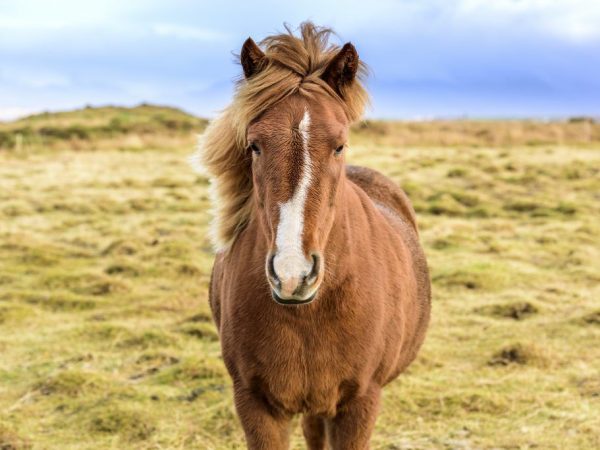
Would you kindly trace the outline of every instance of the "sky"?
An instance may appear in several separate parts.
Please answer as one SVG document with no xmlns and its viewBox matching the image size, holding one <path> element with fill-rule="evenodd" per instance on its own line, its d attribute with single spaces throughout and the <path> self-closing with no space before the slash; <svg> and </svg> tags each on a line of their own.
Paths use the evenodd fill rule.
<svg viewBox="0 0 600 450">
<path fill-rule="evenodd" d="M 241 69 L 234 55 L 249 35 L 257 41 L 282 29 L 285 22 L 295 27 L 305 19 L 335 28 L 339 44 L 351 41 L 371 70 L 367 85 L 373 97 L 369 117 L 411 119 L 466 117 L 479 118 L 559 118 L 578 115 L 600 116 L 600 0 L 387 0 L 353 1 L 306 0 L 299 2 L 276 1 L 186 0 L 106 0 L 102 1 L 60 0 L 0 0 L 0 121 L 42 111 L 65 110 L 83 106 L 113 104 L 129 106 L 144 102 L 176 106 L 203 117 L 212 117 L 227 105 Z"/>
</svg>

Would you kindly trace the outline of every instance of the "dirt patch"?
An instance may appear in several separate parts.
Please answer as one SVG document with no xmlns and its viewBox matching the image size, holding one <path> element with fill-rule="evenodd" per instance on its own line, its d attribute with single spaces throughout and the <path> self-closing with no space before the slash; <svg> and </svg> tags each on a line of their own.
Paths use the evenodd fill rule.
<svg viewBox="0 0 600 450">
<path fill-rule="evenodd" d="M 598 310 L 591 313 L 584 315 L 582 318 L 583 323 L 587 324 L 588 325 L 596 325 L 596 326 L 600 325 L 600 310 Z"/>
<path fill-rule="evenodd" d="M 476 313 L 502 318 L 508 318 L 516 320 L 522 320 L 530 316 L 537 314 L 540 310 L 535 305 L 529 302 L 514 302 L 512 303 L 489 305 L 474 309 Z"/>
<path fill-rule="evenodd" d="M 493 366 L 527 365 L 546 367 L 548 366 L 550 361 L 547 355 L 535 346 L 517 343 L 505 347 L 496 352 L 488 362 L 488 365 Z"/>
<path fill-rule="evenodd" d="M 590 377 L 581 379 L 576 382 L 578 389 L 582 396 L 600 398 L 600 376 L 596 376 L 594 377 Z"/>
<path fill-rule="evenodd" d="M 0 423 L 0 450 L 27 450 L 32 448 L 31 443 L 26 439 L 22 437 L 13 429 L 10 426 Z"/>
<path fill-rule="evenodd" d="M 105 270 L 105 273 L 109 275 L 118 275 L 128 277 L 135 277 L 139 276 L 140 272 L 138 268 L 130 264 L 118 263 L 109 265 Z"/>
</svg>

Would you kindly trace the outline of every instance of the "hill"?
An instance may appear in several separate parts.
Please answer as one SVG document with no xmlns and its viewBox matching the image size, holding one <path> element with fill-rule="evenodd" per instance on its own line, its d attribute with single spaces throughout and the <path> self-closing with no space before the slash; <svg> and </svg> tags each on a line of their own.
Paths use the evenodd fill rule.
<svg viewBox="0 0 600 450">
<path fill-rule="evenodd" d="M 194 144 L 197 134 L 202 132 L 208 123 L 207 119 L 199 118 L 175 108 L 143 104 L 132 108 L 110 106 L 104 107 L 90 107 L 66 112 L 37 114 L 12 122 L 0 123 L 0 149 L 21 151 L 66 148 L 78 150 L 162 148 Z M 441 146 L 497 147 L 523 145 L 581 145 L 600 144 L 600 124 L 589 118 L 574 118 L 569 120 L 544 122 L 532 120 L 455 120 L 399 121 L 365 120 L 354 126 L 352 136 L 354 142 L 364 143 L 369 142 L 375 145 L 432 147 Z"/>
<path fill-rule="evenodd" d="M 36 114 L 13 122 L 0 123 L 0 149 L 32 149 L 66 147 L 76 149 L 117 148 L 130 148 L 163 147 L 193 141 L 195 136 L 205 128 L 208 120 L 195 117 L 175 108 L 143 104 L 132 108 L 110 106 L 104 107 L 91 107 L 65 112 Z"/>
</svg>

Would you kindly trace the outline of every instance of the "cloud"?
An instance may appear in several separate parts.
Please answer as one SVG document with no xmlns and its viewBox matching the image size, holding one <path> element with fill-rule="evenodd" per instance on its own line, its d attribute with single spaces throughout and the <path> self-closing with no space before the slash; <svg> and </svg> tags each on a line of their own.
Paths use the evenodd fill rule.
<svg viewBox="0 0 600 450">
<path fill-rule="evenodd" d="M 505 31 L 509 33 L 512 25 L 518 28 L 524 28 L 533 33 L 537 32 L 575 43 L 585 43 L 600 40 L 600 2 L 593 0 L 497 0 L 492 1 L 480 0 L 460 0 L 455 10 L 457 18 L 461 21 L 468 21 L 474 23 L 503 23 L 506 27 Z"/>
<path fill-rule="evenodd" d="M 52 30 L 58 30 L 66 28 L 68 26 L 68 22 L 63 20 L 49 19 L 50 20 L 34 19 L 27 19 L 12 17 L 8 17 L 0 17 L 0 30 L 7 31 L 29 31 Z"/>
<path fill-rule="evenodd" d="M 6 84 L 11 85 L 34 89 L 55 88 L 61 88 L 68 87 L 71 83 L 69 77 L 60 73 L 48 70 L 44 70 L 20 67 L 4 67 L 0 69 L 0 81 Z"/>
<path fill-rule="evenodd" d="M 577 14 L 565 14 L 564 16 L 551 18 L 544 23 L 544 28 L 551 34 L 568 41 L 578 44 L 583 44 L 596 42 L 600 40 L 600 13 L 593 17 L 581 17 Z"/>
<path fill-rule="evenodd" d="M 208 41 L 208 42 L 221 41 L 226 39 L 230 36 L 225 33 L 204 28 L 173 24 L 157 24 L 152 26 L 152 30 L 156 35 L 163 36 L 174 37 L 178 39 Z"/>
<path fill-rule="evenodd" d="M 383 0 L 367 3 L 362 0 L 345 0 L 343 14 L 334 0 L 309 0 L 297 2 L 221 0 L 212 6 L 193 0 L 173 0 L 167 3 L 156 0 L 108 0 L 85 5 L 75 0 L 0 2 L 0 95 L 3 105 L 27 107 L 39 104 L 48 109 L 97 102 L 132 103 L 146 100 L 177 105 L 199 113 L 211 115 L 229 101 L 234 80 L 240 70 L 231 55 L 249 35 L 259 40 L 281 29 L 284 21 L 295 27 L 304 19 L 333 27 L 339 34 L 339 42 L 353 41 L 372 72 L 367 83 L 374 95 L 374 115 L 427 115 L 460 113 L 477 114 L 511 113 L 556 114 L 598 109 L 600 98 L 600 0 Z"/>
<path fill-rule="evenodd" d="M 7 121 L 12 120 L 32 114 L 39 112 L 43 108 L 35 107 L 26 107 L 15 106 L 11 107 L 0 107 L 0 121 Z"/>
</svg>

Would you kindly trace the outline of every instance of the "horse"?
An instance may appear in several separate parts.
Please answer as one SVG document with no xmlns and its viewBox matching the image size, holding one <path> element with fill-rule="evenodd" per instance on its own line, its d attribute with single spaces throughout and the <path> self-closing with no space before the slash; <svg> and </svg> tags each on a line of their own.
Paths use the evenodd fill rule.
<svg viewBox="0 0 600 450">
<path fill-rule="evenodd" d="M 413 209 L 404 191 L 383 175 L 371 169 L 345 165 L 350 125 L 360 118 L 369 99 L 362 82 L 366 69 L 351 42 L 340 47 L 329 42 L 331 31 L 305 21 L 296 34 L 286 25 L 286 32 L 268 37 L 258 44 L 249 37 L 242 46 L 240 60 L 243 70 L 231 104 L 207 127 L 199 146 L 198 159 L 209 177 L 213 219 L 211 233 L 216 253 L 209 289 L 209 302 L 219 336 L 224 363 L 232 380 L 235 406 L 249 449 L 288 449 L 292 417 L 302 414 L 302 429 L 309 449 L 368 449 L 378 410 L 382 387 L 397 377 L 413 361 L 423 341 L 430 316 L 430 280 Z"/>
</svg>

